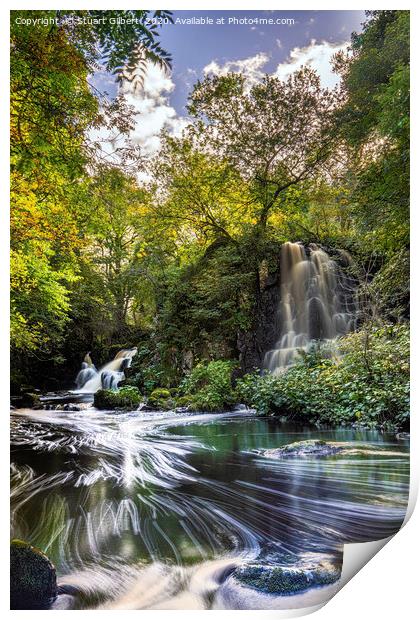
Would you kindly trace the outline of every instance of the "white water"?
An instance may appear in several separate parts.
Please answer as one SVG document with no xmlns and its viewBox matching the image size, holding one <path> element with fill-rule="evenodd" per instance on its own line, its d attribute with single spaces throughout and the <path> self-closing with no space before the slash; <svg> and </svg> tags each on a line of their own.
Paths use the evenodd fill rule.
<svg viewBox="0 0 420 620">
<path fill-rule="evenodd" d="M 131 364 L 131 359 L 137 354 L 137 348 L 123 349 L 116 354 L 115 358 L 103 366 L 97 371 L 95 367 L 84 368 L 77 374 L 76 383 L 78 387 L 77 393 L 87 393 L 92 394 L 102 388 L 109 389 L 116 389 L 119 382 L 124 378 L 124 374 L 121 370 Z M 89 380 L 83 383 L 84 377 Z"/>
<path fill-rule="evenodd" d="M 409 453 L 395 441 L 388 443 L 375 432 L 326 431 L 326 439 L 345 440 L 350 450 L 344 456 L 321 459 L 269 459 L 257 451 L 309 436 L 294 428 L 267 432 L 267 423 L 244 411 L 215 414 L 193 414 L 170 412 L 133 412 L 108 414 L 89 408 L 79 412 L 15 410 L 12 417 L 12 536 L 24 539 L 44 550 L 55 562 L 61 592 L 53 608 L 160 609 L 275 609 L 304 607 L 330 597 L 336 585 L 314 588 L 296 595 L 266 594 L 245 586 L 231 573 L 236 566 L 250 563 L 281 564 L 285 569 L 310 571 L 329 560 L 339 569 L 343 542 L 383 538 L 397 530 L 404 518 L 408 485 Z"/>
<path fill-rule="evenodd" d="M 326 252 L 314 244 L 309 245 L 308 252 L 302 244 L 288 242 L 282 245 L 280 272 L 281 276 L 280 313 L 280 335 L 274 349 L 266 353 L 264 366 L 276 374 L 281 372 L 295 361 L 300 349 L 307 350 L 315 342 L 335 343 L 336 338 L 354 329 L 355 319 L 353 300 L 349 303 L 345 277 L 338 265 Z"/>
</svg>

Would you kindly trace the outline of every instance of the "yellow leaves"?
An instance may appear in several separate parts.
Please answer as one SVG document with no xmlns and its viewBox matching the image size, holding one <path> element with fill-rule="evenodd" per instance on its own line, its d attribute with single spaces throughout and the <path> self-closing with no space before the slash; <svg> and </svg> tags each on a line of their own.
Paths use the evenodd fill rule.
<svg viewBox="0 0 420 620">
<path fill-rule="evenodd" d="M 268 220 L 268 224 L 274 228 L 277 229 L 282 229 L 286 223 L 287 221 L 287 217 L 283 212 L 279 211 L 273 211 L 269 217 Z"/>
<path fill-rule="evenodd" d="M 34 351 L 38 348 L 40 339 L 40 331 L 39 326 L 33 324 L 29 326 L 28 322 L 22 314 L 21 314 L 12 306 L 11 310 L 10 327 L 10 337 L 14 348 L 24 351 Z"/>
</svg>

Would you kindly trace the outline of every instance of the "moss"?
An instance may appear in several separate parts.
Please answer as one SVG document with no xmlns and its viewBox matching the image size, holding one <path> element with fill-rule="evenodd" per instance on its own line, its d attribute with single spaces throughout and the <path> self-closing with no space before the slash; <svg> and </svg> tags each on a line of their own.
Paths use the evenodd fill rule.
<svg viewBox="0 0 420 620">
<path fill-rule="evenodd" d="M 270 458 L 277 458 L 305 456 L 316 457 L 328 456 L 335 455 L 343 451 L 344 448 L 318 439 L 312 439 L 310 440 L 305 440 L 286 445 L 279 448 L 264 450 L 263 455 Z"/>
<path fill-rule="evenodd" d="M 37 408 L 41 407 L 40 398 L 38 394 L 31 392 L 23 392 L 18 402 L 18 407 L 29 408 Z"/>
<path fill-rule="evenodd" d="M 116 391 L 103 389 L 97 391 L 94 396 L 94 406 L 99 409 L 107 410 L 122 409 L 128 410 L 137 408 L 143 399 L 139 390 L 132 386 L 126 386 Z"/>
<path fill-rule="evenodd" d="M 10 557 L 11 609 L 29 609 L 44 608 L 48 607 L 57 595 L 56 571 L 54 566 L 45 554 L 40 550 L 21 540 L 15 539 L 11 541 L 10 550 Z"/>
<path fill-rule="evenodd" d="M 176 399 L 176 406 L 179 407 L 187 407 L 192 405 L 193 403 L 193 397 L 189 395 L 183 395 L 185 396 L 181 396 Z"/>
<path fill-rule="evenodd" d="M 340 571 L 331 565 L 321 565 L 318 567 L 310 570 L 293 567 L 293 568 L 278 566 L 252 565 L 241 567 L 235 571 L 234 576 L 237 580 L 247 586 L 268 594 L 287 595 L 292 595 L 306 590 L 312 587 L 328 585 L 337 581 L 340 576 Z"/>
<path fill-rule="evenodd" d="M 157 388 L 152 391 L 149 398 L 152 399 L 158 400 L 159 399 L 166 399 L 171 397 L 171 393 L 170 390 L 163 388 Z"/>
<path fill-rule="evenodd" d="M 157 388 L 153 390 L 148 399 L 148 404 L 158 409 L 163 410 L 168 410 L 173 409 L 176 405 L 176 399 L 172 396 L 171 391 L 165 388 Z"/>
</svg>

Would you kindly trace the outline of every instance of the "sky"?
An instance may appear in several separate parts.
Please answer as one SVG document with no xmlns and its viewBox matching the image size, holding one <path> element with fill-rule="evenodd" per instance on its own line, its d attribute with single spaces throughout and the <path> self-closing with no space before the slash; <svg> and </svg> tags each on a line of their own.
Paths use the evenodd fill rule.
<svg viewBox="0 0 420 620">
<path fill-rule="evenodd" d="M 156 66 L 148 65 L 142 91 L 134 93 L 125 88 L 125 96 L 138 112 L 136 126 L 131 138 L 142 146 L 146 154 L 153 154 L 159 149 L 159 133 L 164 128 L 178 136 L 189 121 L 186 107 L 188 94 L 197 80 L 208 74 L 221 74 L 231 71 L 241 71 L 251 86 L 266 73 L 277 75 L 281 80 L 303 65 L 309 65 L 319 72 L 323 87 L 332 87 L 338 83 L 339 77 L 331 71 L 330 62 L 332 55 L 349 44 L 352 31 L 359 31 L 365 19 L 364 11 L 173 11 L 174 24 L 164 24 L 159 30 L 160 45 L 172 55 L 172 71 L 166 74 Z M 99 89 L 107 91 L 110 96 L 115 96 L 117 89 L 113 76 L 103 73 L 95 75 L 94 80 Z M 184 20 L 195 19 L 196 23 L 188 23 Z M 263 21 L 269 19 L 275 23 L 270 24 Z"/>
</svg>

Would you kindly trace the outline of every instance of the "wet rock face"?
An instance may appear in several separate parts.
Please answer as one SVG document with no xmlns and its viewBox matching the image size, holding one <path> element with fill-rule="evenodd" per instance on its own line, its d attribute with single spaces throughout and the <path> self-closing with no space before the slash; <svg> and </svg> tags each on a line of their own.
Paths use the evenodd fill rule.
<svg viewBox="0 0 420 620">
<path fill-rule="evenodd" d="M 262 367 L 265 353 L 274 346 L 278 338 L 278 334 L 280 326 L 279 321 L 280 288 L 279 284 L 280 280 L 280 268 L 276 272 L 267 276 L 263 281 L 260 280 L 256 293 L 255 306 L 253 312 L 253 326 L 251 330 L 247 331 L 239 331 L 237 338 L 237 347 L 239 354 L 239 358 L 241 369 L 240 375 Z"/>
<path fill-rule="evenodd" d="M 10 548 L 11 604 L 11 609 L 37 609 L 48 608 L 53 602 L 57 595 L 57 587 L 55 567 L 44 553 L 38 549 L 20 540 L 12 540 Z"/>
<path fill-rule="evenodd" d="M 264 450 L 261 455 L 270 458 L 285 458 L 307 456 L 315 457 L 329 456 L 341 453 L 344 449 L 343 447 L 328 443 L 321 440 L 306 440 L 293 443 L 279 448 Z"/>
</svg>

